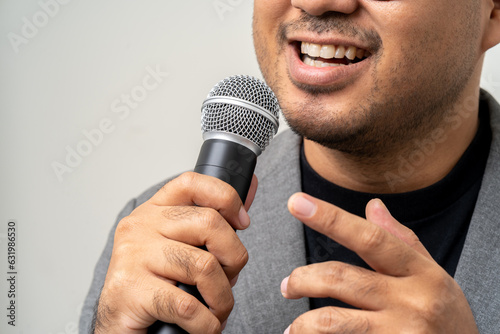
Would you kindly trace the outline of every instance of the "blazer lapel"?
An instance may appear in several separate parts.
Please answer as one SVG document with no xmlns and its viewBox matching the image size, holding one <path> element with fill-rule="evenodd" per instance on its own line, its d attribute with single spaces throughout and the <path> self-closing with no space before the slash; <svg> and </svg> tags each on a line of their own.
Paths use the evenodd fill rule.
<svg viewBox="0 0 500 334">
<path fill-rule="evenodd" d="M 285 131 L 274 139 L 273 143 L 259 159 L 256 174 L 259 180 L 257 195 L 249 212 L 252 221 L 250 227 L 245 231 L 237 232 L 249 252 L 249 261 L 241 273 L 237 284 L 233 289 L 235 300 L 235 306 L 229 319 L 225 333 L 281 333 L 301 314 L 309 310 L 309 299 L 287 300 L 280 293 L 280 282 L 290 274 L 293 269 L 306 264 L 303 224 L 292 216 L 287 209 L 287 201 L 292 194 L 301 190 L 299 155 L 301 139 L 290 131 Z"/>
<path fill-rule="evenodd" d="M 470 304 L 479 328 L 479 333 L 496 333 L 500 327 L 500 107 L 488 93 L 482 92 L 483 102 L 488 104 L 492 131 L 492 140 L 490 152 L 481 188 L 460 260 L 454 277 L 464 292 Z"/>
</svg>

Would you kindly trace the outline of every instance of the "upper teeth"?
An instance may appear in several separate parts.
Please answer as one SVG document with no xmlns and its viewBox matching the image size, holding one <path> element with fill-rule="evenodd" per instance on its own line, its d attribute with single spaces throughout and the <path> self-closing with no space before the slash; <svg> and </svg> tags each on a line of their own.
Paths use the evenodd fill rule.
<svg viewBox="0 0 500 334">
<path fill-rule="evenodd" d="M 354 46 L 332 45 L 323 45 L 311 43 L 303 42 L 301 44 L 301 53 L 306 54 L 312 57 L 320 57 L 326 59 L 339 58 L 343 58 L 345 57 L 350 60 L 354 60 L 356 57 L 360 59 L 367 57 L 371 54 L 366 50 L 361 49 Z"/>
</svg>

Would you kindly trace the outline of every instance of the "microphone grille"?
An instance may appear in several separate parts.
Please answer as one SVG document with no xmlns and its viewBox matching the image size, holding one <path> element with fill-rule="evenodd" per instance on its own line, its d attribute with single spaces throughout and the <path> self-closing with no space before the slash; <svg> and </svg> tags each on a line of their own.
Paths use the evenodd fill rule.
<svg viewBox="0 0 500 334">
<path fill-rule="evenodd" d="M 224 132 L 238 135 L 252 142 L 256 145 L 263 151 L 268 145 L 273 136 L 277 131 L 279 124 L 279 113 L 280 109 L 278 101 L 275 95 L 269 87 L 262 81 L 250 76 L 238 75 L 225 78 L 213 87 L 203 105 L 202 110 L 202 130 L 204 133 L 209 132 Z"/>
</svg>

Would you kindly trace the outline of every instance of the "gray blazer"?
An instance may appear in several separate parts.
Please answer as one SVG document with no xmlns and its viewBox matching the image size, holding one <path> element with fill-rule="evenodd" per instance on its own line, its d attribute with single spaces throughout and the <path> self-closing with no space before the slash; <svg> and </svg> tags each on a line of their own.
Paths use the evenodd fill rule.
<svg viewBox="0 0 500 334">
<path fill-rule="evenodd" d="M 287 200 L 292 194 L 301 190 L 299 159 L 299 151 L 301 139 L 290 131 L 286 131 L 275 139 L 272 144 L 259 159 L 256 174 L 259 179 L 259 189 L 250 212 L 252 222 L 250 228 L 245 231 L 238 232 L 243 243 L 249 251 L 250 260 L 241 273 L 237 284 L 234 288 L 235 305 L 228 322 L 225 333 L 281 333 L 301 314 L 309 310 L 308 299 L 287 300 L 280 294 L 280 282 L 295 268 L 306 264 L 305 243 L 302 223 L 291 216 L 287 209 Z M 493 135 L 491 150 L 478 199 L 462 254 L 454 277 L 463 290 L 470 304 L 481 334 L 500 334 L 500 132 L 500 107 L 490 95 L 483 91 L 482 96 L 489 105 Z M 109 236 L 108 241 L 95 269 L 93 281 L 82 311 L 79 328 L 81 333 L 88 333 L 95 305 L 100 293 L 108 267 L 112 249 L 115 224 Z M 162 182 L 128 203 L 117 219 L 117 223 L 124 217 L 130 214 L 133 209 L 151 197 L 166 182 Z"/>
</svg>

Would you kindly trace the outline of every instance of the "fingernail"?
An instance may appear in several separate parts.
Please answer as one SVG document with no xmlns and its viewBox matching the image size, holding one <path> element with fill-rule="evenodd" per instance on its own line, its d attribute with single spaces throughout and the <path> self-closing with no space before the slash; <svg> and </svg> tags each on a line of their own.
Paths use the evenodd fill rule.
<svg viewBox="0 0 500 334">
<path fill-rule="evenodd" d="M 239 218 L 240 224 L 242 228 L 247 228 L 250 224 L 250 218 L 247 212 L 244 207 L 241 207 L 239 213 Z"/>
<path fill-rule="evenodd" d="M 235 286 L 238 280 L 239 276 L 239 274 L 235 276 L 230 282 L 230 284 L 231 288 Z"/>
<path fill-rule="evenodd" d="M 387 209 L 386 208 L 386 207 L 384 203 L 382 202 L 383 201 L 377 198 L 374 199 L 374 205 L 375 203 L 378 207 L 383 208 Z"/>
<path fill-rule="evenodd" d="M 289 326 L 288 326 L 286 330 L 285 330 L 283 334 L 289 334 L 290 333 L 290 329 L 291 325 Z"/>
<path fill-rule="evenodd" d="M 285 297 L 286 299 L 287 287 L 289 279 L 289 276 L 287 277 L 281 282 L 281 287 L 280 285 L 281 292 L 284 298 Z"/>
<path fill-rule="evenodd" d="M 312 202 L 302 195 L 297 195 L 293 200 L 292 207 L 293 205 L 293 210 L 298 214 L 305 217 L 311 217 L 316 212 L 316 208 L 317 208 L 316 204 Z"/>
<path fill-rule="evenodd" d="M 225 328 L 227 324 L 227 321 L 229 320 L 227 320 L 223 322 L 221 326 L 221 327 L 222 332 Z"/>
<path fill-rule="evenodd" d="M 377 209 L 381 210 L 381 212 L 387 215 L 390 215 L 390 213 L 388 209 L 385 205 L 380 199 L 376 198 L 374 201 L 374 203 Z"/>
</svg>

